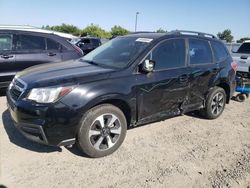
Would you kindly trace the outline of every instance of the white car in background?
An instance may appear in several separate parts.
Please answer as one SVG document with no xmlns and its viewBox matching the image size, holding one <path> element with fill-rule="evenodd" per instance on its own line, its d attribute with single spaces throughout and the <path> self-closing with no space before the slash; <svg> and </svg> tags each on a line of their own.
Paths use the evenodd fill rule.
<svg viewBox="0 0 250 188">
<path fill-rule="evenodd" d="M 241 44 L 241 46 L 236 50 L 232 50 L 232 54 L 231 54 L 233 58 L 237 63 L 238 65 L 238 69 L 237 71 L 238 75 L 239 75 L 246 78 L 250 78 L 250 40 L 248 40 Z"/>
</svg>

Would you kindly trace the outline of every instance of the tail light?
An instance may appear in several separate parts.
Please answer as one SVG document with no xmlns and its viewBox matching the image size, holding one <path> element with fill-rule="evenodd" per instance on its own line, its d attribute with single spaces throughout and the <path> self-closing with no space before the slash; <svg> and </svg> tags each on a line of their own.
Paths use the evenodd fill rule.
<svg viewBox="0 0 250 188">
<path fill-rule="evenodd" d="M 84 55 L 83 51 L 81 50 L 82 49 L 77 46 L 73 44 L 72 43 L 73 48 L 82 56 Z"/>
<path fill-rule="evenodd" d="M 232 68 L 236 73 L 238 66 L 236 62 L 232 62 L 231 65 Z"/>
</svg>

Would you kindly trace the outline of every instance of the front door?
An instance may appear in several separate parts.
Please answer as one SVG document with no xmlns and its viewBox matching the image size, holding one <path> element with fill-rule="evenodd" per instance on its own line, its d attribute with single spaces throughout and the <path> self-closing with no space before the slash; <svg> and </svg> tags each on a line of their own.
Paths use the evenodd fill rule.
<svg viewBox="0 0 250 188">
<path fill-rule="evenodd" d="M 153 72 L 146 74 L 140 73 L 137 77 L 138 84 L 137 88 L 138 114 L 138 118 L 139 122 L 145 122 L 157 120 L 168 116 L 172 116 L 180 113 L 187 99 L 189 90 L 189 71 L 186 65 L 186 60 L 185 39 L 171 39 L 162 42 L 156 47 L 152 51 L 146 59 L 149 59 L 155 61 L 155 68 Z"/>
</svg>

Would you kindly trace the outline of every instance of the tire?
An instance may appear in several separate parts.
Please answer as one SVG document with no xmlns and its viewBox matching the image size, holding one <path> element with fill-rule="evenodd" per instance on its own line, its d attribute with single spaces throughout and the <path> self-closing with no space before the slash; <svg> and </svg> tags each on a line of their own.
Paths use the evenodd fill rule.
<svg viewBox="0 0 250 188">
<path fill-rule="evenodd" d="M 127 122 L 125 117 L 122 111 L 117 107 L 110 104 L 104 104 L 94 107 L 86 112 L 81 121 L 80 126 L 77 137 L 77 144 L 80 150 L 88 156 L 93 158 L 102 157 L 110 154 L 117 150 L 123 142 L 125 138 L 127 129 Z"/>
<path fill-rule="evenodd" d="M 242 94 L 237 94 L 235 98 L 236 101 L 240 102 L 244 102 L 246 100 L 247 96 L 248 95 Z"/>
<path fill-rule="evenodd" d="M 216 86 L 216 87 L 213 88 L 209 93 L 205 103 L 205 107 L 201 112 L 201 114 L 204 118 L 209 119 L 215 119 L 219 117 L 222 113 L 224 110 L 226 102 L 226 94 L 224 89 Z"/>
</svg>

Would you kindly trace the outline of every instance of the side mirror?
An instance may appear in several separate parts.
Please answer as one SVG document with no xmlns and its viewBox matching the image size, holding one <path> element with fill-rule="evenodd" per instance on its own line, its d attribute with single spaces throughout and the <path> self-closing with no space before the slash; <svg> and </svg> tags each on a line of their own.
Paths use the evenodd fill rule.
<svg viewBox="0 0 250 188">
<path fill-rule="evenodd" d="M 231 49 L 232 54 L 233 53 L 237 53 L 237 50 L 235 49 Z"/>
<path fill-rule="evenodd" d="M 80 42 L 78 44 L 79 47 L 83 47 L 84 43 Z"/>
<path fill-rule="evenodd" d="M 141 71 L 144 72 L 148 73 L 153 71 L 155 66 L 155 61 L 146 59 L 141 65 Z"/>
</svg>

